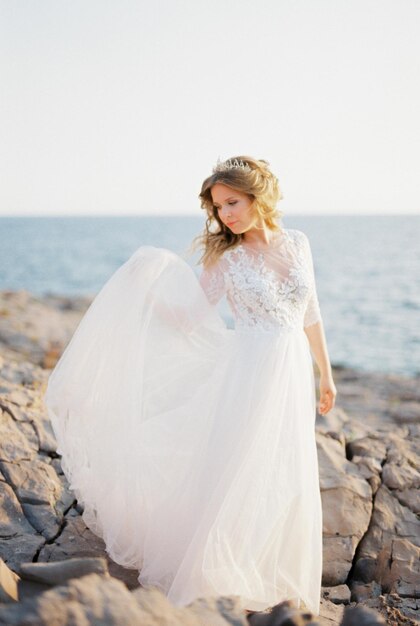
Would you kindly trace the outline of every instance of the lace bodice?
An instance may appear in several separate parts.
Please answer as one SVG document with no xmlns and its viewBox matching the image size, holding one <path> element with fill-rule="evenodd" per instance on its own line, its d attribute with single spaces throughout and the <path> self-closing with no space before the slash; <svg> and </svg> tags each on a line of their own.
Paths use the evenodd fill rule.
<svg viewBox="0 0 420 626">
<path fill-rule="evenodd" d="M 204 290 L 210 303 L 216 305 L 225 293 L 235 321 L 235 328 L 250 328 L 268 330 L 279 327 L 307 327 L 321 320 L 311 248 L 307 235 L 298 229 L 283 229 L 264 251 L 257 250 L 248 243 L 243 242 L 224 252 L 217 262 L 203 269 L 200 278 L 200 283 Z"/>
</svg>

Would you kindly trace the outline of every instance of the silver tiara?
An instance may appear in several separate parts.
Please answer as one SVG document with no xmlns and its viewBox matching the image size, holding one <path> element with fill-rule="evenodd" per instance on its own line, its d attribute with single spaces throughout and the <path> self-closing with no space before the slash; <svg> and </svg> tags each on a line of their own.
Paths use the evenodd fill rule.
<svg viewBox="0 0 420 626">
<path fill-rule="evenodd" d="M 249 165 L 241 159 L 229 159 L 225 161 L 221 161 L 218 157 L 217 163 L 215 167 L 213 167 L 213 173 L 230 170 L 231 169 L 241 169 L 248 172 L 252 171 Z"/>
</svg>

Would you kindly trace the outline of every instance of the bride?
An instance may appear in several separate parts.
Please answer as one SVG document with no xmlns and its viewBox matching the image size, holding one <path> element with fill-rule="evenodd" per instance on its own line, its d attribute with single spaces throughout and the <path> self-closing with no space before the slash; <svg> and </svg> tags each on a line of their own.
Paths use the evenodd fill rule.
<svg viewBox="0 0 420 626">
<path fill-rule="evenodd" d="M 310 243 L 303 231 L 278 225 L 276 204 L 281 197 L 278 181 L 266 161 L 243 156 L 218 162 L 201 186 L 200 201 L 207 215 L 204 231 L 192 245 L 202 244 L 202 271 L 199 279 L 188 262 L 168 249 L 143 245 L 111 276 L 90 305 L 49 378 L 45 398 L 64 472 L 82 508 L 85 524 L 104 540 L 109 556 L 120 565 L 138 570 L 140 585 L 160 588 L 173 603 L 181 607 L 200 597 L 237 594 L 241 608 L 260 611 L 288 599 L 319 614 L 322 567 L 322 514 L 315 433 L 316 395 L 312 354 L 320 371 L 318 412 L 325 415 L 334 406 L 336 395 L 319 306 Z M 216 306 L 225 294 L 236 325 L 228 329 Z"/>
</svg>

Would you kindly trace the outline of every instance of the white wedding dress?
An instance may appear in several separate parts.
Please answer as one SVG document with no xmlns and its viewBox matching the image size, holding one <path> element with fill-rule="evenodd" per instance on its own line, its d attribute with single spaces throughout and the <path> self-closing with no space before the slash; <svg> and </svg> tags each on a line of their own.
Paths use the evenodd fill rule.
<svg viewBox="0 0 420 626">
<path fill-rule="evenodd" d="M 284 228 L 262 253 L 245 242 L 225 252 L 216 264 L 202 272 L 199 279 L 188 262 L 167 249 L 147 245 L 139 247 L 102 287 L 81 321 L 49 379 L 45 400 L 62 459 L 62 468 L 80 504 L 84 507 L 83 518 L 92 531 L 104 539 L 109 556 L 120 565 L 139 570 L 139 582 L 145 587 L 159 587 L 175 605 L 182 606 L 204 596 L 238 595 L 243 609 L 262 610 L 289 598 L 319 614 L 322 564 L 322 515 L 315 431 L 316 401 L 312 356 L 304 328 L 321 320 L 311 249 L 307 236 L 301 230 Z M 228 329 L 216 305 L 225 293 L 235 321 L 235 329 Z"/>
</svg>

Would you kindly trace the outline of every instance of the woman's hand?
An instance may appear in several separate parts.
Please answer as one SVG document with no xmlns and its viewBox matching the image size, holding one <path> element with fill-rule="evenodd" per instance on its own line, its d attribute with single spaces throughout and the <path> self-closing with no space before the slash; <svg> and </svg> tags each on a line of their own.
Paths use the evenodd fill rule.
<svg viewBox="0 0 420 626">
<path fill-rule="evenodd" d="M 319 413 L 324 415 L 330 411 L 335 405 L 335 400 L 337 393 L 337 391 L 331 374 L 324 375 L 320 376 L 319 392 L 320 390 Z"/>
</svg>

